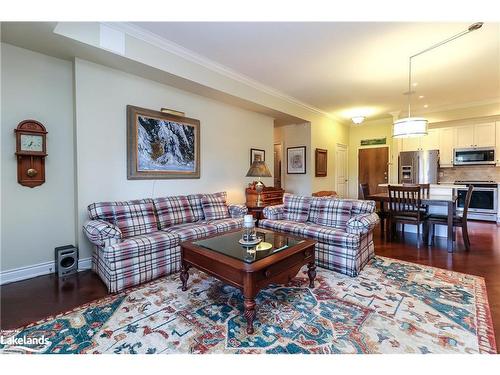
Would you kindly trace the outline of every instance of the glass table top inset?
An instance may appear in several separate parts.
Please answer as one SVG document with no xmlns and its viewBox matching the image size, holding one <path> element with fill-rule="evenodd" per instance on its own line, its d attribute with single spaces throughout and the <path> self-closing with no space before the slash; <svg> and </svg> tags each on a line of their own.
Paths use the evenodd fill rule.
<svg viewBox="0 0 500 375">
<path fill-rule="evenodd" d="M 210 238 L 194 241 L 193 244 L 231 257 L 248 263 L 252 263 L 296 245 L 303 242 L 304 240 L 286 236 L 286 235 L 277 233 L 257 230 L 257 236 L 263 240 L 260 244 L 269 243 L 271 247 L 265 250 L 259 250 L 259 245 L 249 246 L 242 245 L 238 242 L 242 237 L 242 231 L 233 232 Z"/>
</svg>

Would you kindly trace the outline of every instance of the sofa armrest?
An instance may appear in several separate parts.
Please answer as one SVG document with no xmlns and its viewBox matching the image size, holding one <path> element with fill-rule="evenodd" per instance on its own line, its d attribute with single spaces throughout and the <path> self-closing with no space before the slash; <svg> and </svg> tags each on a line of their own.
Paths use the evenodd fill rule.
<svg viewBox="0 0 500 375">
<path fill-rule="evenodd" d="M 119 228 L 112 224 L 103 220 L 89 220 L 83 227 L 83 231 L 90 241 L 92 243 L 97 246 L 102 247 L 106 247 L 112 244 L 119 242 L 122 238 L 122 234 Z"/>
<path fill-rule="evenodd" d="M 281 205 L 268 206 L 263 209 L 263 214 L 266 219 L 275 220 L 282 220 L 283 218 L 284 204 L 279 204 Z"/>
<path fill-rule="evenodd" d="M 359 234 L 359 235 L 368 233 L 374 230 L 375 226 L 377 225 L 380 220 L 378 215 L 375 213 L 371 213 L 367 214 L 363 214 L 355 216 L 351 218 L 347 221 L 347 233 L 354 234 Z"/>
<path fill-rule="evenodd" d="M 246 206 L 242 204 L 230 204 L 229 203 L 228 208 L 230 214 L 233 219 L 242 218 L 248 213 L 248 210 Z"/>
</svg>

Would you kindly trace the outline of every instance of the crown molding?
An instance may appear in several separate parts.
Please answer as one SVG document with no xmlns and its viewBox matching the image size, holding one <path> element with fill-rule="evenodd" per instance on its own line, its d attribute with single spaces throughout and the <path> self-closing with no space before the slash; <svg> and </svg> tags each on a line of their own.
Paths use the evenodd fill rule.
<svg viewBox="0 0 500 375">
<path fill-rule="evenodd" d="M 278 90 L 264 84 L 256 80 L 234 70 L 169 40 L 161 37 L 149 31 L 128 22 L 100 22 L 106 26 L 121 31 L 135 38 L 182 58 L 202 66 L 212 71 L 272 96 L 303 108 L 313 112 L 344 124 L 346 122 L 337 116 L 327 112 Z"/>
</svg>

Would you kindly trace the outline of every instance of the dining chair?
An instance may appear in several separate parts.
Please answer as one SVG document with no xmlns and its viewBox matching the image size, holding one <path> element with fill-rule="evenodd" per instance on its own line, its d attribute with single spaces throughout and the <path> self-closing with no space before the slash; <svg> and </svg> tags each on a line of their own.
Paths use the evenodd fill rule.
<svg viewBox="0 0 500 375">
<path fill-rule="evenodd" d="M 466 195 L 464 205 L 462 216 L 454 215 L 453 220 L 453 227 L 462 227 L 462 236 L 463 240 L 466 250 L 470 250 L 470 242 L 468 232 L 467 220 L 468 212 L 472 195 L 474 189 L 472 185 L 469 185 Z M 428 218 L 428 223 L 430 227 L 429 235 L 430 239 L 429 244 L 431 245 L 434 243 L 435 225 L 448 225 L 447 216 L 445 215 L 439 215 L 431 214 Z M 455 232 L 453 238 L 455 241 Z"/>
<path fill-rule="evenodd" d="M 430 183 L 420 184 L 415 184 L 403 183 L 402 186 L 416 186 L 420 187 L 421 195 L 421 197 L 429 197 L 430 191 Z M 421 206 L 423 211 L 425 211 L 427 214 L 429 211 L 429 206 L 425 204 L 422 204 Z"/>
<path fill-rule="evenodd" d="M 428 228 L 426 220 L 429 215 L 422 209 L 421 196 L 421 191 L 420 186 L 394 186 L 388 185 L 389 201 L 389 215 L 388 219 L 390 231 L 390 239 L 392 239 L 394 234 L 396 224 L 401 222 L 403 234 L 404 235 L 404 224 L 416 225 L 417 229 L 417 244 L 420 245 L 420 225 L 423 225 L 424 236 L 422 237 L 426 238 Z"/>
<path fill-rule="evenodd" d="M 360 183 L 359 186 L 359 199 L 364 200 L 368 200 L 370 195 L 369 186 L 369 184 L 365 183 Z M 378 208 L 376 212 L 380 219 L 381 236 L 383 236 L 385 232 L 385 222 L 388 217 L 388 213 L 379 209 Z M 381 205 L 385 203 L 381 202 L 380 202 Z"/>
</svg>

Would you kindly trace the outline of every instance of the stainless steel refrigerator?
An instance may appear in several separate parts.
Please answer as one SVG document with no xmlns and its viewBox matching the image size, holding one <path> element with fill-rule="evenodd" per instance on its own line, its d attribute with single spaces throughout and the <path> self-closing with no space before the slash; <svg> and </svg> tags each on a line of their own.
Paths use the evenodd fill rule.
<svg viewBox="0 0 500 375">
<path fill-rule="evenodd" d="M 400 152 L 399 157 L 399 183 L 412 183 L 410 184 L 427 183 L 436 184 L 438 180 L 439 156 L 439 150 L 429 150 L 427 151 L 416 151 Z"/>
</svg>

